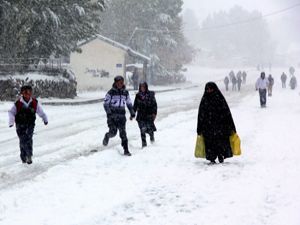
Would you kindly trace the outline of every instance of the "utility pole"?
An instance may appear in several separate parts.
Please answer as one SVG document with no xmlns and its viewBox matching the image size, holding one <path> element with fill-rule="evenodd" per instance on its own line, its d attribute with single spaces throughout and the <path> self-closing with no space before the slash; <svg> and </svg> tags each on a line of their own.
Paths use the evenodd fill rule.
<svg viewBox="0 0 300 225">
<path fill-rule="evenodd" d="M 136 27 L 135 28 L 132 34 L 133 35 L 131 35 L 127 45 L 128 46 L 130 47 L 132 40 L 134 37 L 136 33 L 139 29 L 140 28 Z"/>
</svg>

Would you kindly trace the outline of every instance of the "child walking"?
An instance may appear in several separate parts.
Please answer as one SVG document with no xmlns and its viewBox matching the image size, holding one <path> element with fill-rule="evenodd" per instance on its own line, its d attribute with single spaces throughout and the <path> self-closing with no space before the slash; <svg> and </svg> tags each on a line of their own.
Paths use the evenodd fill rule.
<svg viewBox="0 0 300 225">
<path fill-rule="evenodd" d="M 124 83 L 124 79 L 121 75 L 114 78 L 114 83 L 112 88 L 106 95 L 104 102 L 104 108 L 106 112 L 107 116 L 107 122 L 109 130 L 105 135 L 103 141 L 103 145 L 106 146 L 108 145 L 110 138 L 116 137 L 118 130 L 122 142 L 122 146 L 124 150 L 124 156 L 131 156 L 128 147 L 128 140 L 126 130 L 126 112 L 125 107 L 126 105 L 131 115 L 130 118 L 131 120 L 135 118 L 135 114 L 132 103 L 130 97 L 129 92 L 128 92 Z"/>
<path fill-rule="evenodd" d="M 32 87 L 26 85 L 21 88 L 21 97 L 15 102 L 13 106 L 8 113 L 9 115 L 9 127 L 13 127 L 16 123 L 16 131 L 19 138 L 20 152 L 20 157 L 23 163 L 32 164 L 33 146 L 33 136 L 35 125 L 36 117 L 36 113 L 42 118 L 45 125 L 49 124 L 48 123 L 48 119 L 37 99 L 32 97 Z"/>
</svg>

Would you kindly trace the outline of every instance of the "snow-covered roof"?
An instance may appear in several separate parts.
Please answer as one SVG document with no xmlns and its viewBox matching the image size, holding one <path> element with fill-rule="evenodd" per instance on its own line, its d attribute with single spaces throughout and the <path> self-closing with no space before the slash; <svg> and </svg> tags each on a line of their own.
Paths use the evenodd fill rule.
<svg viewBox="0 0 300 225">
<path fill-rule="evenodd" d="M 115 47 L 123 50 L 127 52 L 127 54 L 133 57 L 138 58 L 145 61 L 150 62 L 150 57 L 147 56 L 141 53 L 134 50 L 128 46 L 124 45 L 109 38 L 103 36 L 99 34 L 96 35 L 96 36 L 86 41 L 81 42 L 78 46 L 82 46 L 87 44 L 96 39 L 102 40 L 103 41 Z"/>
<path fill-rule="evenodd" d="M 143 64 L 127 64 L 126 67 L 128 68 L 129 67 L 133 67 L 142 69 L 143 68 Z"/>
</svg>

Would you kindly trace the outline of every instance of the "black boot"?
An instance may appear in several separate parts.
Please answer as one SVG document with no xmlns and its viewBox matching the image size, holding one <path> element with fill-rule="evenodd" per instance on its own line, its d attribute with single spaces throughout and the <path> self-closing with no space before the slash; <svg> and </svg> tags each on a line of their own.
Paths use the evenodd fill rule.
<svg viewBox="0 0 300 225">
<path fill-rule="evenodd" d="M 147 146 L 147 142 L 146 141 L 142 141 L 142 148 L 148 147 Z"/>
<path fill-rule="evenodd" d="M 128 151 L 126 152 L 125 150 L 124 154 L 125 156 L 129 156 L 129 157 L 133 155 Z"/>
<path fill-rule="evenodd" d="M 109 142 L 109 139 L 107 134 L 106 134 L 103 140 L 103 146 L 107 146 Z"/>
<path fill-rule="evenodd" d="M 21 157 L 20 157 L 23 164 L 27 163 L 26 162 L 26 156 L 21 155 Z"/>
<path fill-rule="evenodd" d="M 210 160 L 210 161 L 209 165 L 213 165 L 216 164 L 215 160 Z"/>
<path fill-rule="evenodd" d="M 142 148 L 148 147 L 147 146 L 146 133 L 143 133 L 142 131 L 141 136 L 142 144 Z"/>
<path fill-rule="evenodd" d="M 27 156 L 26 159 L 26 163 L 28 164 L 32 164 L 32 157 L 31 156 Z"/>
<path fill-rule="evenodd" d="M 132 156 L 128 149 L 128 143 L 124 143 L 123 145 L 124 153 L 125 156 Z"/>
<path fill-rule="evenodd" d="M 219 163 L 224 163 L 224 157 L 221 155 L 219 155 L 218 158 Z"/>
<path fill-rule="evenodd" d="M 151 144 L 152 143 L 156 142 L 155 141 L 154 134 L 151 134 L 150 137 Z"/>
</svg>

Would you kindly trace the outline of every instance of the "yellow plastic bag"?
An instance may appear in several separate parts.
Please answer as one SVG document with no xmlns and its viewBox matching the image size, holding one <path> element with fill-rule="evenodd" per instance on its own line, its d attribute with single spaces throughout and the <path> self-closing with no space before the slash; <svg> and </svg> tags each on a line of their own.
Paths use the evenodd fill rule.
<svg viewBox="0 0 300 225">
<path fill-rule="evenodd" d="M 204 137 L 201 135 L 202 136 L 197 136 L 197 140 L 195 150 L 195 157 L 198 158 L 206 158 L 205 147 Z"/>
<path fill-rule="evenodd" d="M 230 137 L 230 143 L 233 155 L 236 156 L 240 156 L 242 154 L 241 147 L 241 141 L 238 135 L 239 134 L 234 133 L 236 134 L 234 134 L 231 136 Z"/>
</svg>

